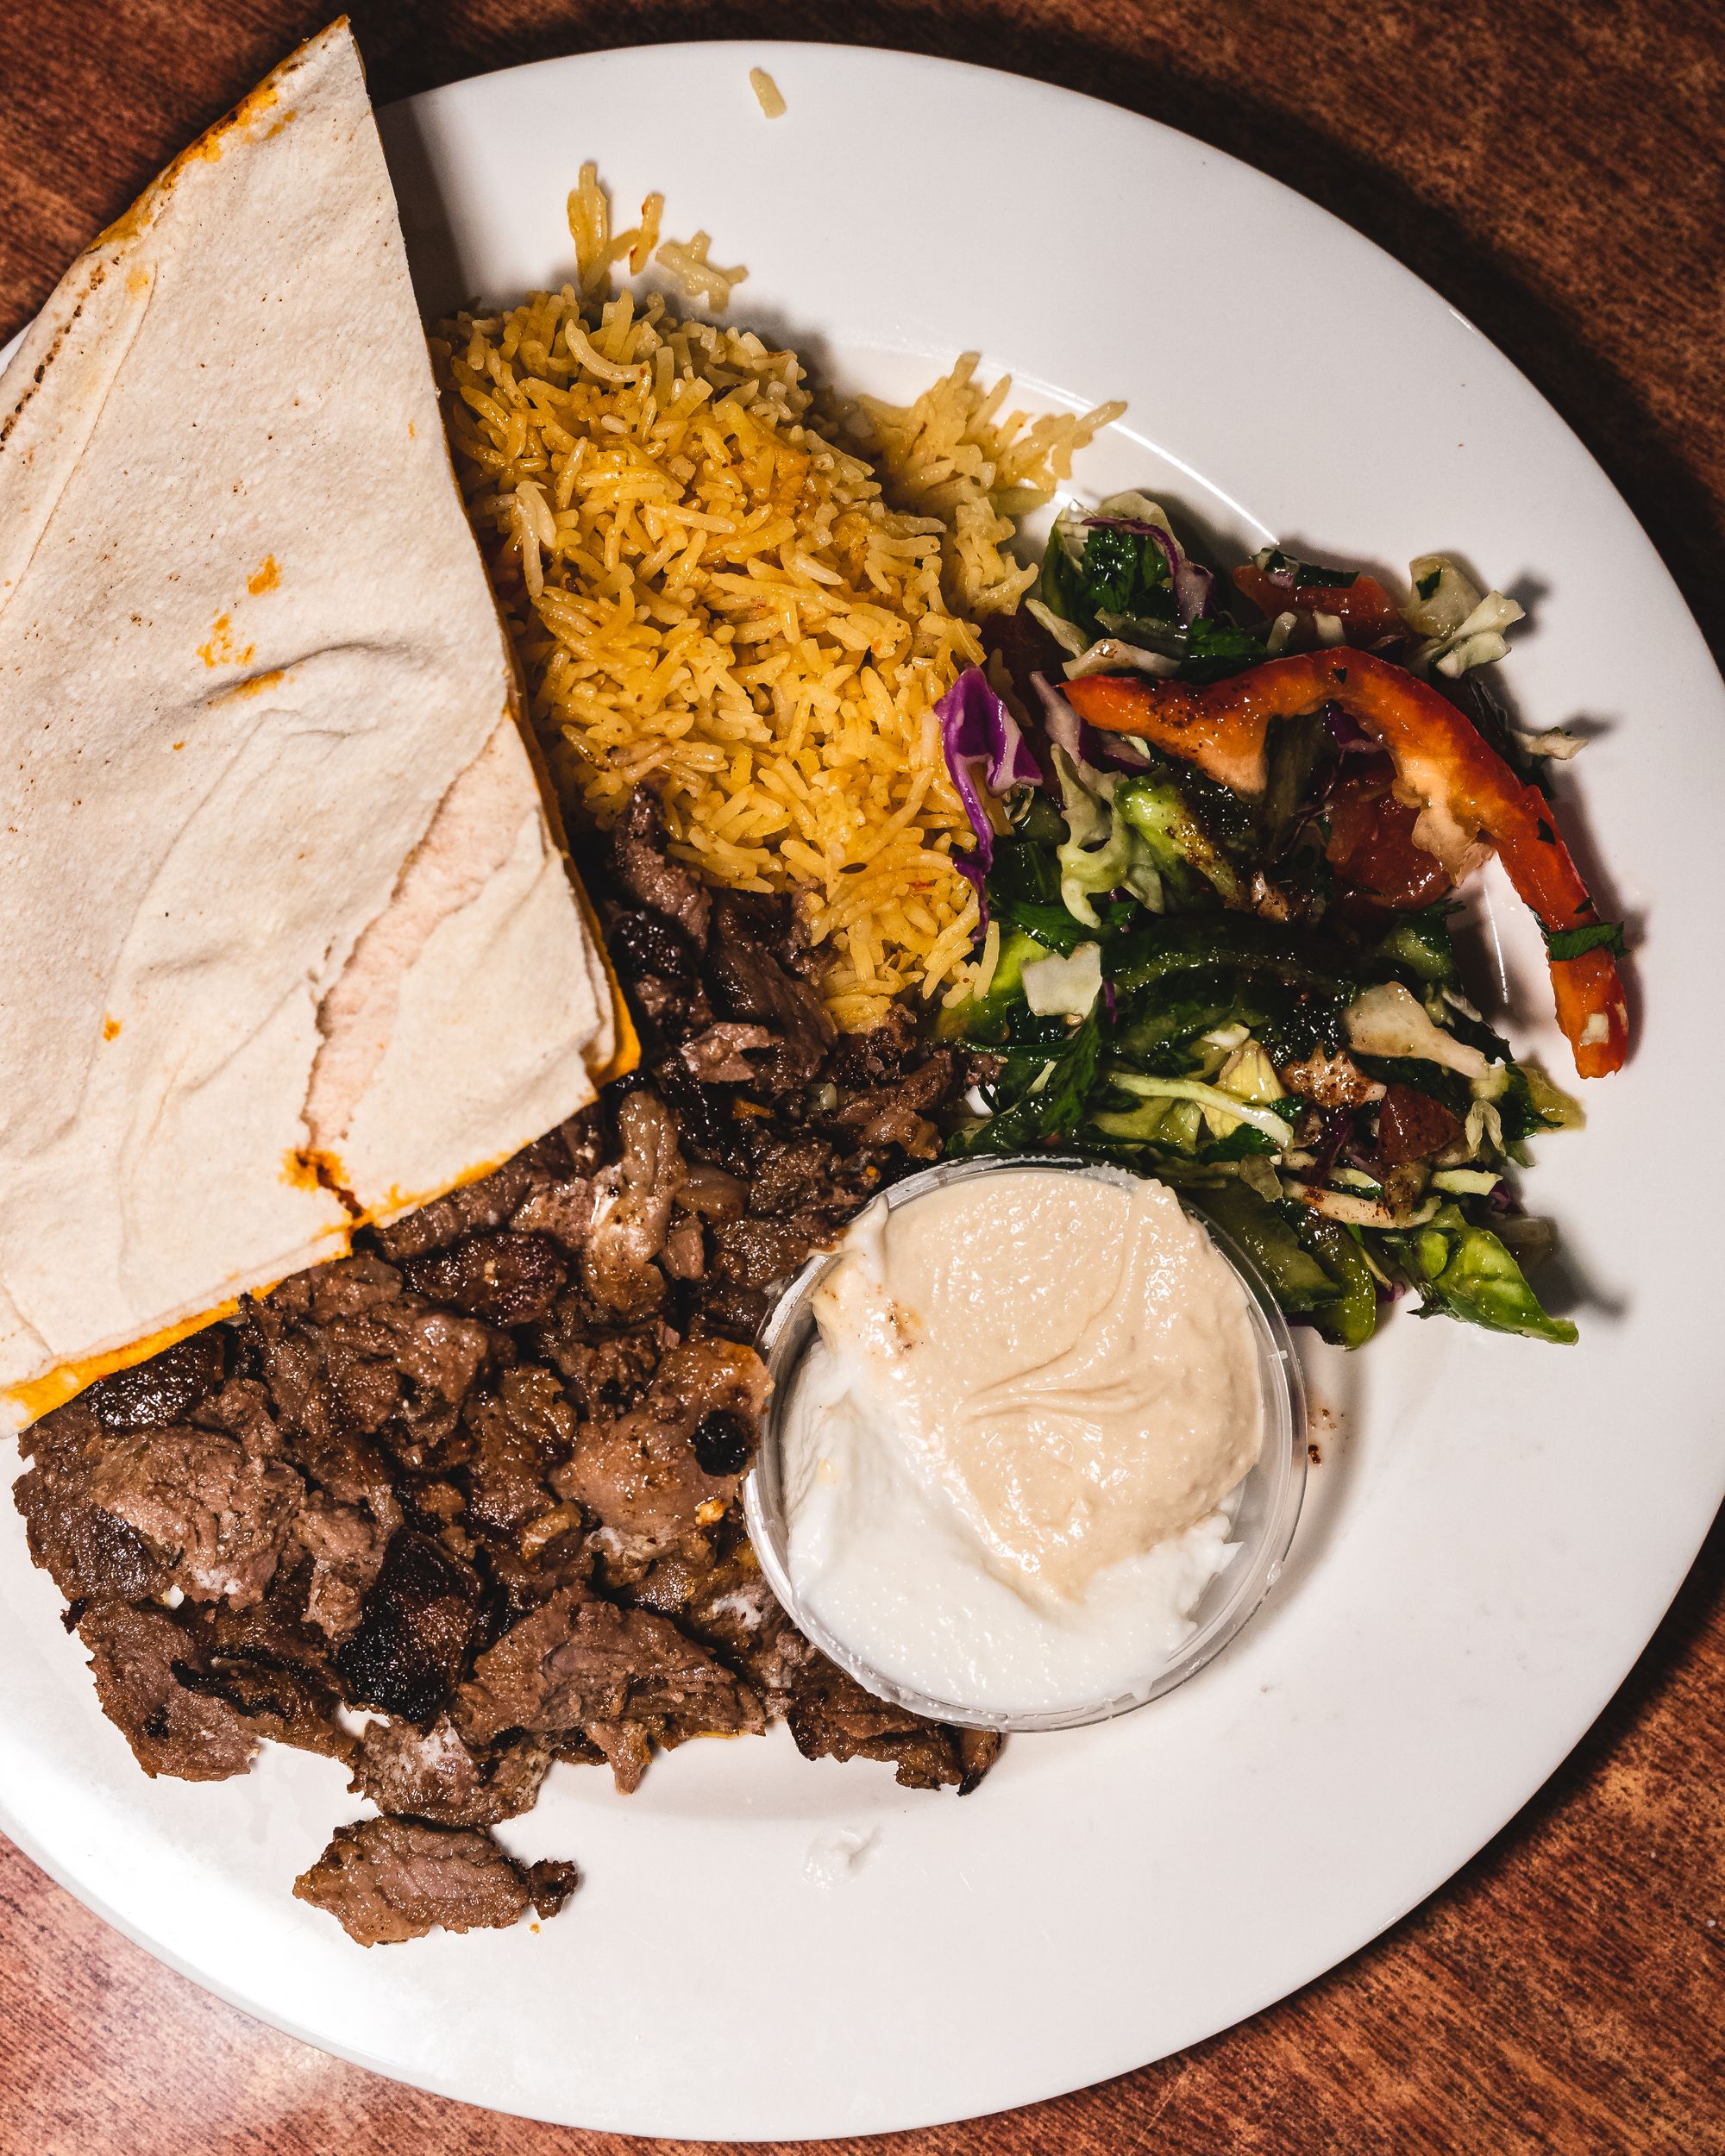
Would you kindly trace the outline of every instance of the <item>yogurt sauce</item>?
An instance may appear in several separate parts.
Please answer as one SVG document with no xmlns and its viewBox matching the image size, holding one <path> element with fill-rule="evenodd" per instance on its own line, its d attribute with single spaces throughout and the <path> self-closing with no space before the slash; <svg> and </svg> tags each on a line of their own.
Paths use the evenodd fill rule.
<svg viewBox="0 0 1725 2156">
<path fill-rule="evenodd" d="M 1126 1187 L 1073 1170 L 1028 1167 L 965 1177 L 890 1210 L 879 1200 L 852 1224 L 812 1301 L 819 1333 L 802 1357 L 778 1422 L 790 1579 L 803 1606 L 874 1671 L 920 1695 L 977 1710 L 1032 1714 L 1096 1702 L 1145 1683 L 1179 1650 L 1203 1590 L 1225 1566 L 1238 1485 L 1258 1457 L 1266 1412 L 1246 1293 L 1236 1275 L 1164 1186 L 1145 1180 Z"/>
</svg>

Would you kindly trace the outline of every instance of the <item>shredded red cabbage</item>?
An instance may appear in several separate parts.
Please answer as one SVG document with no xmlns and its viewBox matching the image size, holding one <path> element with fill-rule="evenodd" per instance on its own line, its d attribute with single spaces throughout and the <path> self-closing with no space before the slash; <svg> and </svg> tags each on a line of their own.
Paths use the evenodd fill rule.
<svg viewBox="0 0 1725 2156">
<path fill-rule="evenodd" d="M 1314 1148 L 1314 1162 L 1306 1173 L 1311 1182 L 1320 1183 L 1327 1178 L 1343 1149 L 1353 1134 L 1353 1117 L 1352 1112 L 1345 1110 L 1331 1110 L 1323 1114 L 1320 1136 Z"/>
<path fill-rule="evenodd" d="M 1295 824 L 1290 838 L 1299 836 L 1327 814 L 1344 779 L 1359 769 L 1359 757 L 1383 758 L 1382 745 L 1336 704 L 1328 701 L 1320 710 L 1333 753 L 1323 772 L 1317 793 Z"/>
<path fill-rule="evenodd" d="M 1253 564 L 1271 585 L 1283 592 L 1291 594 L 1295 587 L 1295 566 L 1290 557 L 1283 556 L 1284 567 L 1274 569 L 1270 568 L 1262 561 L 1257 561 Z"/>
<path fill-rule="evenodd" d="M 1061 749 L 1076 761 L 1087 761 L 1083 753 L 1082 739 L 1085 730 L 1076 712 L 1060 690 L 1052 685 L 1044 674 L 1038 673 L 1032 677 L 1032 684 L 1043 705 L 1045 729 L 1051 745 Z"/>
<path fill-rule="evenodd" d="M 1151 768 L 1151 759 L 1126 736 L 1103 733 L 1082 723 L 1069 700 L 1044 674 L 1036 674 L 1032 680 L 1044 709 L 1045 729 L 1051 743 L 1063 749 L 1073 761 L 1096 769 L 1111 768 L 1136 772 Z"/>
<path fill-rule="evenodd" d="M 1344 752 L 1358 749 L 1377 749 L 1381 744 L 1352 717 L 1333 702 L 1327 702 L 1321 708 L 1326 728 L 1333 742 Z"/>
<path fill-rule="evenodd" d="M 1043 785 L 1044 776 L 1007 706 L 991 687 L 979 667 L 965 669 L 936 707 L 948 769 L 975 834 L 975 849 L 952 855 L 954 866 L 975 885 L 982 899 L 983 881 L 993 863 L 994 832 L 976 785 L 975 768 L 982 766 L 983 780 L 989 793 L 999 793 L 1017 784 Z"/>
</svg>

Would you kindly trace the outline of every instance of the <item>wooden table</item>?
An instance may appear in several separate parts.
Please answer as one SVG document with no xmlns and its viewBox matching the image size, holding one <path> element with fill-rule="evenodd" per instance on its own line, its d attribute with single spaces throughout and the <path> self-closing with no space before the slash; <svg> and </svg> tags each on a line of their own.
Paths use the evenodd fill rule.
<svg viewBox="0 0 1725 2156">
<path fill-rule="evenodd" d="M 483 69 L 586 47 L 685 37 L 841 35 L 986 61 L 1127 103 L 1241 155 L 1335 210 L 1433 283 L 1525 369 L 1593 448 L 1660 547 L 1717 649 L 1725 642 L 1725 14 L 1682 0 L 1450 0 L 1448 6 L 1320 0 L 850 0 L 842 9 L 770 0 L 356 0 L 352 9 L 379 102 Z M 1559 1775 L 1458 1880 L 1385 1938 L 1302 1995 L 1175 2060 L 1004 2121 L 902 2137 L 902 2153 L 1179 2150 L 1186 2156 L 1661 2152 L 1691 2156 L 1725 2147 L 1725 1526 L 1622 1693 Z M 354 2147 L 385 2156 L 587 2156 L 649 2145 L 520 2125 L 395 2088 L 260 2028 L 147 1959 L 0 1843 L 0 2149 L 66 2156 L 320 2156 Z M 171 154 L 324 18 L 324 0 L 9 0 L 0 13 L 0 338 L 24 323 L 72 254 Z M 1602 633 L 1636 633 L 1609 620 L 1610 563 L 1600 563 Z"/>
</svg>

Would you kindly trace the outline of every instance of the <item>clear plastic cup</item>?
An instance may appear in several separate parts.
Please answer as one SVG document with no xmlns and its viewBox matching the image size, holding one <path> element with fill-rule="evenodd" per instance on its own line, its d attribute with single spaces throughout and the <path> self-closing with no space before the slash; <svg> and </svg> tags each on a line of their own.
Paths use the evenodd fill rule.
<svg viewBox="0 0 1725 2156">
<path fill-rule="evenodd" d="M 801 1602 L 789 1575 L 787 1522 L 783 1510 L 780 1460 L 781 1420 L 800 1361 L 818 1332 L 811 1299 L 837 1254 L 818 1253 L 787 1284 L 764 1329 L 760 1348 L 773 1382 L 756 1461 L 743 1489 L 747 1527 L 764 1575 L 783 1608 L 817 1648 L 874 1695 L 932 1720 L 1006 1732 L 1031 1732 L 1073 1727 L 1112 1718 L 1164 1696 L 1201 1670 L 1239 1633 L 1277 1582 L 1295 1532 L 1306 1485 L 1308 1429 L 1303 1381 L 1288 1329 L 1258 1268 L 1209 1221 L 1192 1213 L 1245 1286 L 1259 1367 L 1264 1420 L 1258 1461 L 1238 1487 L 1229 1545 L 1236 1553 L 1206 1589 L 1195 1609 L 1194 1630 L 1173 1655 L 1126 1690 L 1074 1705 L 1023 1712 L 982 1709 L 925 1695 L 875 1670 Z M 1017 1169 L 1058 1169 L 1132 1188 L 1140 1179 L 1111 1164 L 1040 1153 L 944 1163 L 892 1185 L 881 1195 L 893 1209 L 955 1181 Z"/>
</svg>

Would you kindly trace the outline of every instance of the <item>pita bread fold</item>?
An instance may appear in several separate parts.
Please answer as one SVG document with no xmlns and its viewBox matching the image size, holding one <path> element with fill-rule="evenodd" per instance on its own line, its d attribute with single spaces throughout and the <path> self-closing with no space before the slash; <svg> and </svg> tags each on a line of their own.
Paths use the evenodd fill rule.
<svg viewBox="0 0 1725 2156">
<path fill-rule="evenodd" d="M 0 382 L 0 1384 L 17 1415 L 49 1403 L 31 1385 L 68 1365 L 91 1369 L 305 1265 L 344 1252 L 354 1216 L 386 1219 L 492 1166 L 589 1101 L 627 1029 L 518 731 L 511 660 L 451 472 L 390 185 L 352 38 L 341 22 L 304 47 L 174 166 L 69 272 Z"/>
</svg>

